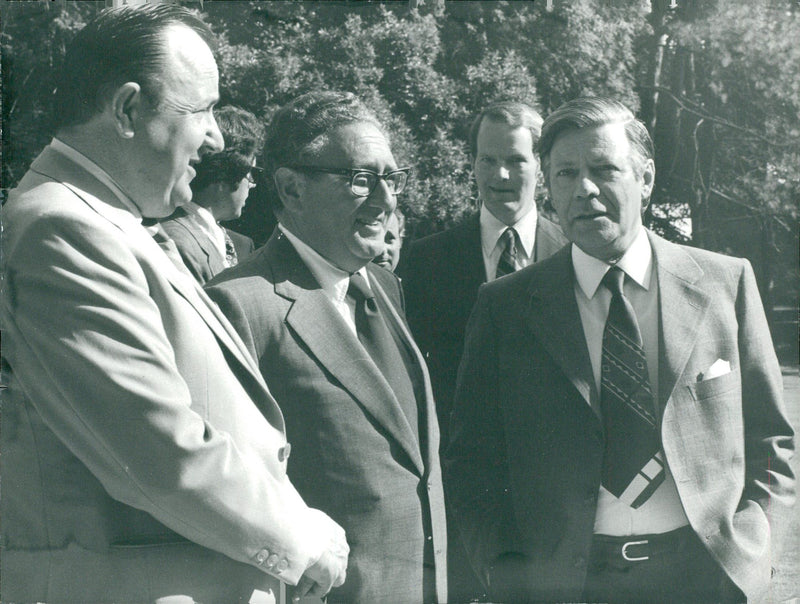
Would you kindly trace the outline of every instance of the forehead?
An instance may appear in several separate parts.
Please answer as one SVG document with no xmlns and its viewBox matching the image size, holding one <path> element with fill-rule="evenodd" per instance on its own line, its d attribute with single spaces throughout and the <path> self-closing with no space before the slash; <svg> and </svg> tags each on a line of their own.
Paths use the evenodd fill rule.
<svg viewBox="0 0 800 604">
<path fill-rule="evenodd" d="M 483 154 L 513 152 L 527 153 L 532 154 L 533 142 L 530 130 L 523 126 L 512 126 L 506 123 L 490 119 L 483 119 L 480 125 L 477 138 L 477 154 Z"/>
<path fill-rule="evenodd" d="M 188 26 L 177 24 L 168 27 L 163 31 L 164 49 L 164 56 L 163 75 L 166 91 L 180 91 L 184 93 L 190 93 L 200 96 L 217 96 L 218 72 L 217 65 L 210 48 L 202 38 Z"/>
<path fill-rule="evenodd" d="M 631 146 L 622 123 L 612 123 L 579 129 L 575 128 L 569 129 L 558 135 L 553 144 L 550 155 L 552 163 L 571 163 L 585 160 L 591 162 L 597 162 L 605 160 L 618 160 L 630 157 Z"/>
<path fill-rule="evenodd" d="M 352 167 L 375 168 L 378 172 L 388 167 L 392 169 L 396 167 L 393 155 L 388 141 L 377 125 L 363 121 L 351 123 L 337 128 L 328 133 L 327 140 L 320 151 L 319 158 L 326 166 L 347 168 Z"/>
</svg>

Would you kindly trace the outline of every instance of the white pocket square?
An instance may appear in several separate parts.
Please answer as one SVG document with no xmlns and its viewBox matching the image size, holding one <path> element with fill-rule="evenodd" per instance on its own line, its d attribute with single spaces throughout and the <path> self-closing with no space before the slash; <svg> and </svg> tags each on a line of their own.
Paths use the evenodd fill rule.
<svg viewBox="0 0 800 604">
<path fill-rule="evenodd" d="M 722 359 L 717 359 L 709 368 L 706 372 L 699 374 L 698 381 L 704 381 L 719 377 L 731 372 L 730 362 Z"/>
</svg>

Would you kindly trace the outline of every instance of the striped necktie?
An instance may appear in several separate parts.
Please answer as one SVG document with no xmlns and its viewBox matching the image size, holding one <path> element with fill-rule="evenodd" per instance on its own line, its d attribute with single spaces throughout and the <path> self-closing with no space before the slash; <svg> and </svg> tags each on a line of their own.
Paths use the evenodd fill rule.
<svg viewBox="0 0 800 604">
<path fill-rule="evenodd" d="M 665 477 L 660 451 L 660 441 L 655 414 L 654 397 L 650 387 L 647 362 L 643 348 L 641 335 L 634 311 L 623 291 L 625 273 L 617 267 L 612 267 L 603 278 L 603 284 L 613 293 L 603 336 L 601 370 L 601 406 L 605 431 L 605 448 L 602 473 L 602 485 L 633 508 L 638 508 L 654 493 Z"/>
<path fill-rule="evenodd" d="M 498 278 L 508 274 L 513 273 L 516 269 L 516 232 L 512 227 L 508 227 L 502 234 L 500 238 L 502 243 L 503 250 L 496 269 L 495 278 Z"/>
</svg>

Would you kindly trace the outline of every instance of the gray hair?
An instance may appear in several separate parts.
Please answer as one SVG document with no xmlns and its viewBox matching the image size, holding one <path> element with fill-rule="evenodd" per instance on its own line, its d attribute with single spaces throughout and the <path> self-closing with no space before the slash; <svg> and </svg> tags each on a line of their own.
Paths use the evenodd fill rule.
<svg viewBox="0 0 800 604">
<path fill-rule="evenodd" d="M 545 178 L 548 178 L 549 158 L 553 144 L 559 135 L 570 129 L 579 129 L 617 123 L 623 124 L 626 136 L 636 156 L 634 159 L 637 167 L 640 171 L 645 161 L 654 158 L 654 145 L 646 126 L 624 105 L 616 100 L 600 97 L 580 97 L 564 103 L 544 120 L 542 131 L 537 147 Z"/>
</svg>

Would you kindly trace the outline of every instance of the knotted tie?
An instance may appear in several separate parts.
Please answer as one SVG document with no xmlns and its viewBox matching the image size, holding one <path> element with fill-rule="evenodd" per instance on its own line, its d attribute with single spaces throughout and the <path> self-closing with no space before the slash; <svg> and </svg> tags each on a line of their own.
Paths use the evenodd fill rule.
<svg viewBox="0 0 800 604">
<path fill-rule="evenodd" d="M 355 316 L 356 330 L 358 338 L 390 385 L 415 433 L 417 424 L 417 408 L 415 391 L 407 361 L 400 352 L 398 343 L 390 331 L 382 315 L 374 295 L 361 273 L 353 273 L 350 278 L 347 294 L 355 303 Z"/>
<path fill-rule="evenodd" d="M 663 481 L 665 476 L 660 454 L 660 442 L 654 410 L 654 398 L 650 387 L 647 364 L 639 328 L 632 306 L 623 293 L 624 272 L 617 267 L 612 267 L 603 278 L 603 284 L 613 293 L 603 337 L 601 383 L 601 405 L 606 436 L 602 475 L 602 485 L 617 497 L 621 498 L 633 508 L 638 508 L 646 501 Z M 635 488 L 622 497 L 633 481 L 637 481 Z"/>
<path fill-rule="evenodd" d="M 509 227 L 502 233 L 501 238 L 503 249 L 496 270 L 495 279 L 516 271 L 516 232 L 513 228 Z"/>
<path fill-rule="evenodd" d="M 225 258 L 228 266 L 230 267 L 235 266 L 238 262 L 238 256 L 235 247 L 227 229 L 223 229 L 225 240 Z"/>
</svg>

